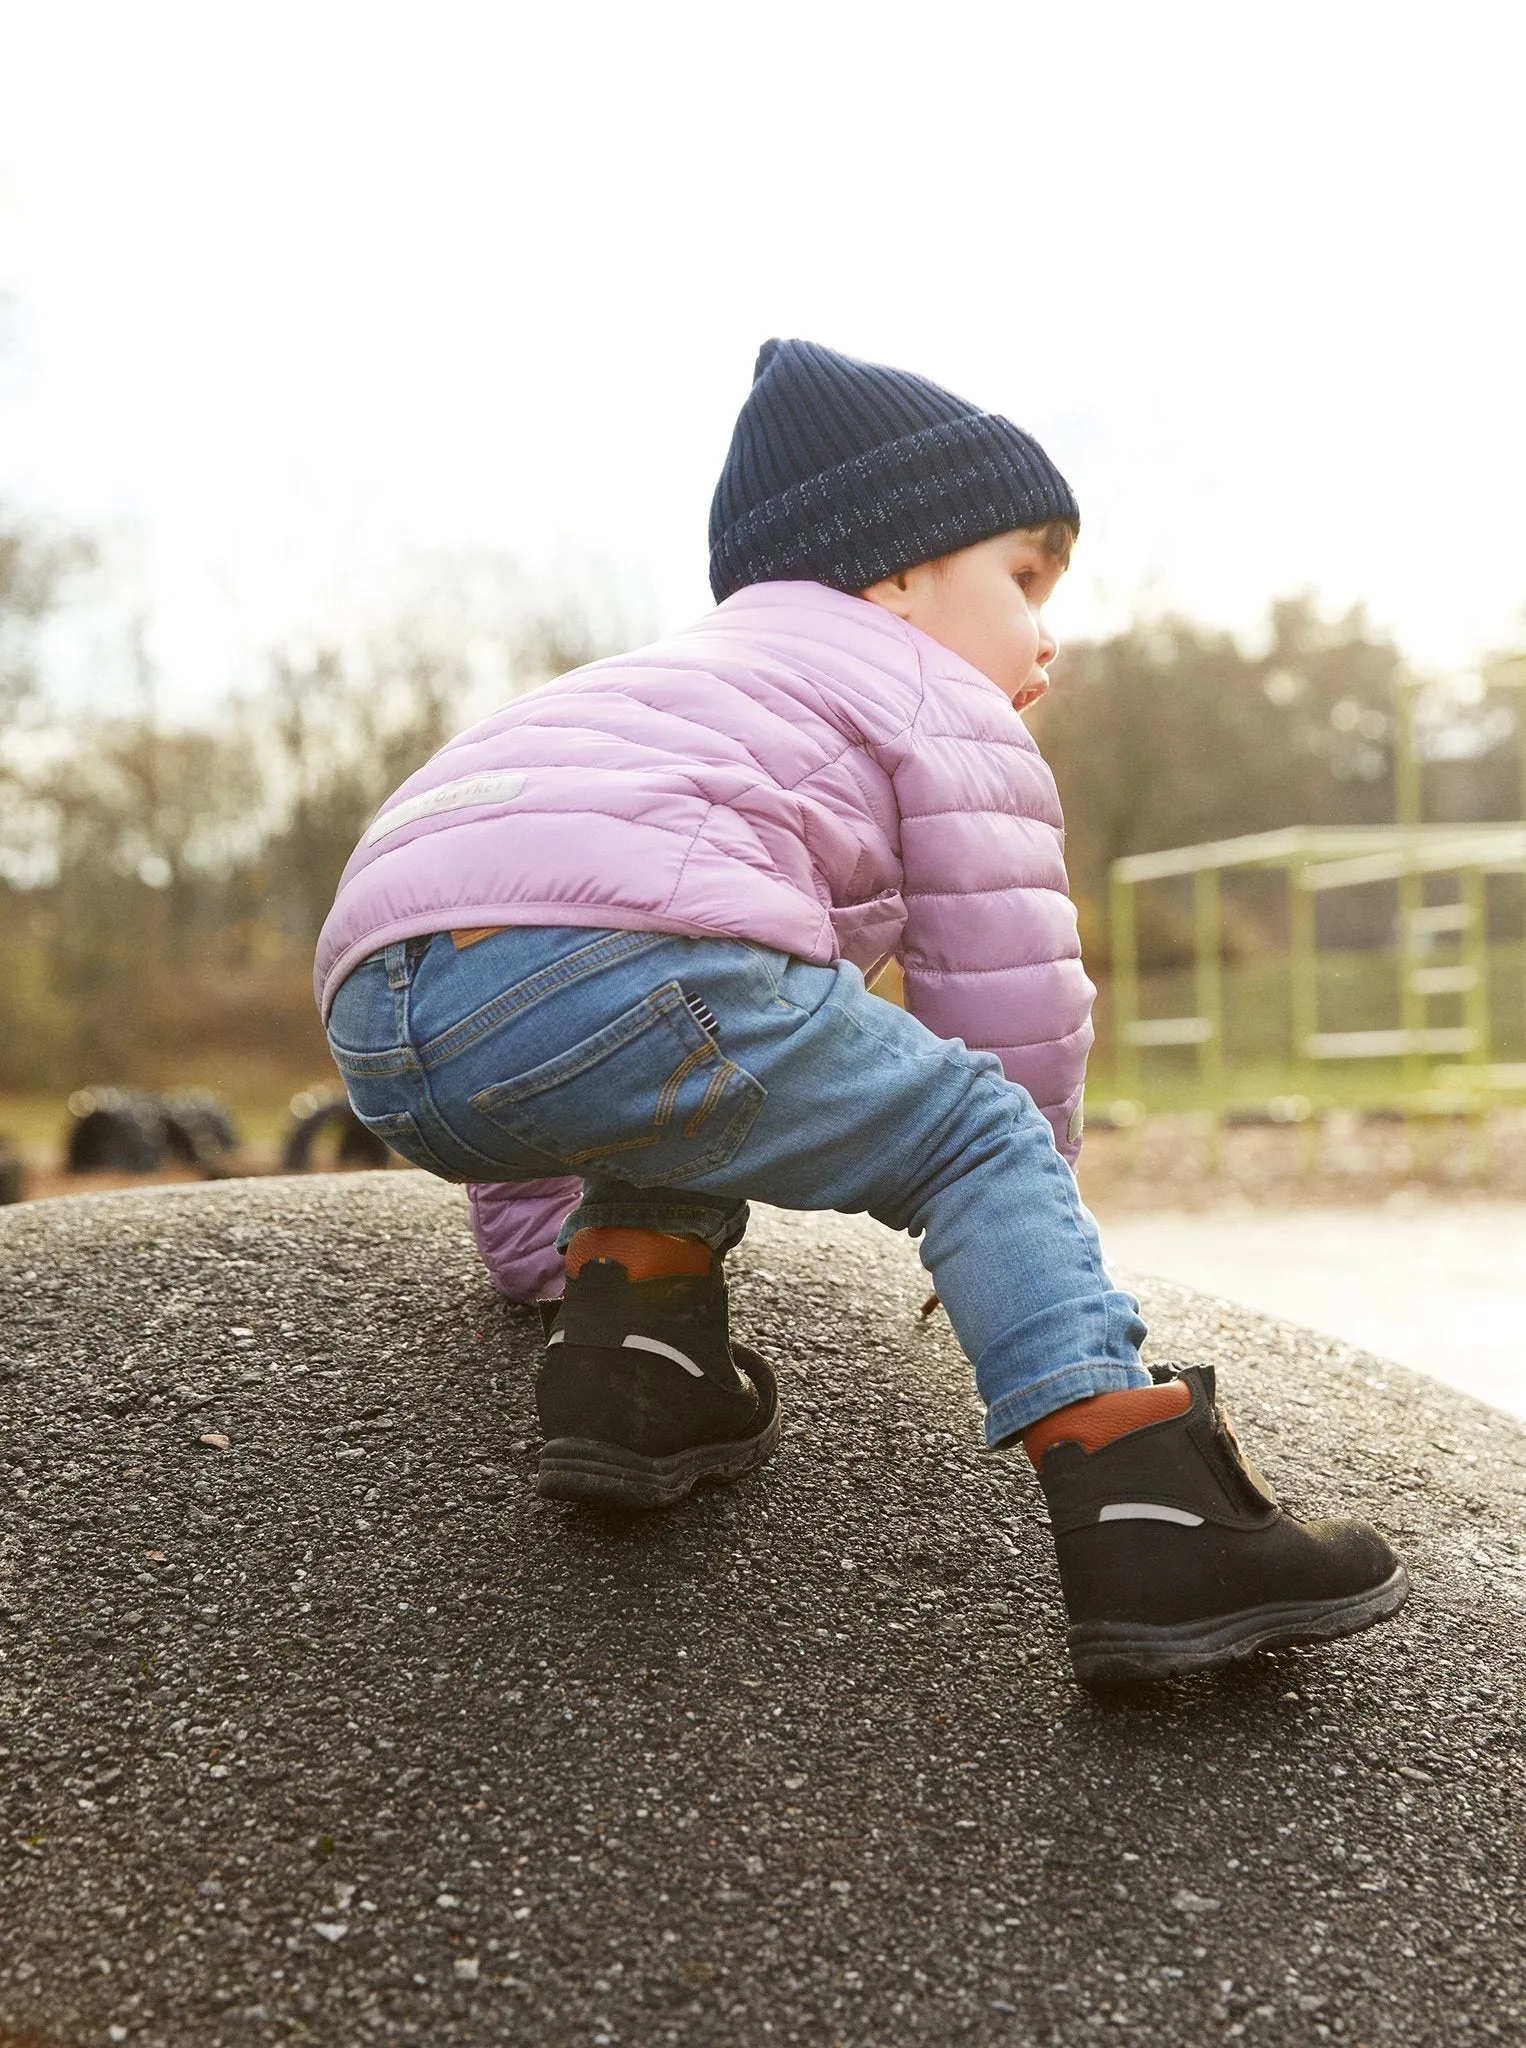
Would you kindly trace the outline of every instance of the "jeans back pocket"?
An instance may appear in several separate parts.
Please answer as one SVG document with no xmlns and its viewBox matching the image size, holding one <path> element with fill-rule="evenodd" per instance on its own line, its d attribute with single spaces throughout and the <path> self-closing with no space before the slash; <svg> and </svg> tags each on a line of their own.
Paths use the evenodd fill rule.
<svg viewBox="0 0 1526 2048">
<path fill-rule="evenodd" d="M 638 1185 L 687 1185 L 728 1162 L 740 1147 L 767 1094 L 755 1077 L 726 1057 L 715 1033 L 701 1025 L 677 980 L 664 984 L 588 1038 L 511 1081 L 490 1086 L 471 1096 L 471 1107 L 484 1118 L 575 1174 L 624 1179 Z"/>
</svg>

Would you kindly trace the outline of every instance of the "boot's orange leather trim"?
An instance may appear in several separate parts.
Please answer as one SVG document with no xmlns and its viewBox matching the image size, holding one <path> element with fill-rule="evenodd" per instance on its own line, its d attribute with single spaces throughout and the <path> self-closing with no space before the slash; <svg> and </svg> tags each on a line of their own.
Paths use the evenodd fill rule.
<svg viewBox="0 0 1526 2048">
<path fill-rule="evenodd" d="M 1036 1467 L 1047 1449 L 1060 1441 L 1076 1441 L 1090 1454 L 1128 1432 L 1186 1411 L 1191 1401 L 1190 1387 L 1179 1380 L 1159 1385 L 1126 1389 L 1091 1397 L 1054 1412 L 1023 1432 L 1023 1446 Z"/>
<path fill-rule="evenodd" d="M 565 1261 L 568 1278 L 573 1278 L 589 1261 L 607 1259 L 621 1264 L 632 1282 L 663 1277 L 709 1274 L 713 1260 L 710 1249 L 697 1239 L 633 1228 L 609 1227 L 578 1230 L 568 1246 Z"/>
</svg>

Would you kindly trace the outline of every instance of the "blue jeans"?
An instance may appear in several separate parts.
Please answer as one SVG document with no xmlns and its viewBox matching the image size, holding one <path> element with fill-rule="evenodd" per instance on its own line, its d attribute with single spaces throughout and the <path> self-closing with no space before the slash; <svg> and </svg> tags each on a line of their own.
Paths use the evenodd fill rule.
<svg viewBox="0 0 1526 2048">
<path fill-rule="evenodd" d="M 362 963 L 339 988 L 328 1023 L 332 1050 L 358 1115 L 411 1163 L 449 1179 L 508 1182 L 581 1174 L 584 1197 L 563 1230 L 616 1225 L 692 1235 L 723 1252 L 743 1236 L 749 1197 L 789 1209 L 863 1212 L 913 1236 L 975 1373 L 993 1446 L 1073 1400 L 1148 1382 L 1137 1353 L 1145 1332 L 1135 1299 L 1111 1286 L 1094 1226 L 1044 1117 L 991 1053 L 973 1053 L 870 995 L 851 965 L 813 966 L 754 943 L 636 931 L 514 927 L 458 951 L 447 934 L 396 943 Z"/>
</svg>

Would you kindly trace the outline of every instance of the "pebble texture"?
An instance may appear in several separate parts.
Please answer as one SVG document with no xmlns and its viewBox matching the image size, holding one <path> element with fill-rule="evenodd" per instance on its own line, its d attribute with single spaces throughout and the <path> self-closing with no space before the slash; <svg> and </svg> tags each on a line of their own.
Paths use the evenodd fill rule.
<svg viewBox="0 0 1526 2048">
<path fill-rule="evenodd" d="M 732 1262 L 738 1322 L 779 1360 L 788 1431 L 775 1465 L 659 1518 L 626 1523 L 534 1498 L 533 1322 L 495 1300 L 476 1269 L 460 1193 L 400 1171 L 77 1198 L 0 1215 L 0 2044 L 239 2048 L 243 2043 L 820 2044 L 1315 2042 L 1441 2044 L 1523 2040 L 1522 1717 L 1526 1428 L 1394 1368 L 1171 1287 L 1146 1286 L 1156 1354 L 1217 1363 L 1241 1432 L 1295 1509 L 1367 1511 L 1405 1548 L 1417 1591 L 1399 1622 L 1329 1650 L 1268 1655 L 1230 1675 L 1103 1702 L 1073 1688 L 1039 1497 L 1022 1461 L 981 1452 L 967 1370 L 942 1318 L 916 1320 L 926 1281 L 909 1245 L 858 1219 L 762 1216 Z"/>
</svg>

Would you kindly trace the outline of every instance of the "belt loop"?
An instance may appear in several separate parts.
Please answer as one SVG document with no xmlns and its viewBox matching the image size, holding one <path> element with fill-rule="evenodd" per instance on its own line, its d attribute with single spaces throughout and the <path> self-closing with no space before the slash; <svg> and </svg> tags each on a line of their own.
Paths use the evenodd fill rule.
<svg viewBox="0 0 1526 2048">
<path fill-rule="evenodd" d="M 415 960 L 406 941 L 389 943 L 384 952 L 384 960 L 390 990 L 397 991 L 407 988 L 411 981 Z"/>
</svg>

